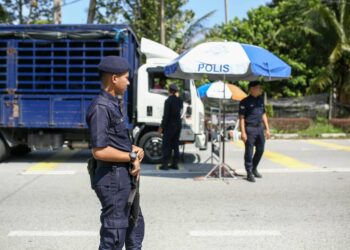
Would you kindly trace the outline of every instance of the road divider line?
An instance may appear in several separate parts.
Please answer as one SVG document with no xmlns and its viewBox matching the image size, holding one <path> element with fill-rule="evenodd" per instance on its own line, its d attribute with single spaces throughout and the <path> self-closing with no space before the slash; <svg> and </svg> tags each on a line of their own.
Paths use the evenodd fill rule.
<svg viewBox="0 0 350 250">
<path fill-rule="evenodd" d="M 27 171 L 20 173 L 23 175 L 73 175 L 77 172 L 75 171 L 69 171 L 71 170 L 66 171 L 62 170 L 63 171 Z"/>
<path fill-rule="evenodd" d="M 264 157 L 271 161 L 288 168 L 291 169 L 316 169 L 316 167 L 312 165 L 298 160 L 289 156 L 279 153 L 267 150 L 265 150 L 263 156 Z M 237 142 L 233 142 L 233 144 L 239 147 L 244 148 L 244 144 L 240 141 L 235 141 Z"/>
<path fill-rule="evenodd" d="M 230 231 L 226 230 L 208 230 L 206 231 L 191 231 L 190 230 L 189 235 L 193 237 L 251 237 L 264 236 L 262 237 L 271 236 L 281 236 L 281 232 L 280 231 L 272 230 L 236 230 Z"/>
<path fill-rule="evenodd" d="M 100 234 L 96 231 L 10 231 L 7 236 L 10 237 L 93 237 L 97 236 Z"/>
<path fill-rule="evenodd" d="M 70 152 L 66 150 L 61 150 L 49 157 L 45 160 L 34 165 L 25 170 L 22 174 L 44 174 L 44 173 L 48 174 L 52 171 L 56 169 L 60 164 L 68 160 L 80 151 L 74 152 Z M 56 174 L 58 173 L 53 173 Z M 63 174 L 65 173 L 60 173 Z"/>
<path fill-rule="evenodd" d="M 327 142 L 319 140 L 305 140 L 307 143 L 315 145 L 324 147 L 333 149 L 335 150 L 350 151 L 350 147 L 349 146 L 341 145 L 334 143 Z"/>
</svg>

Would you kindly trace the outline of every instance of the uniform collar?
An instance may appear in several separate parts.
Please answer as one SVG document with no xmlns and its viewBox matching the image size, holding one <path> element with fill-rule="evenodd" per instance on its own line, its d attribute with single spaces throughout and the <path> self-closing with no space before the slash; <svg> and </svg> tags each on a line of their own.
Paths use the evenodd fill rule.
<svg viewBox="0 0 350 250">
<path fill-rule="evenodd" d="M 259 99 L 260 96 L 254 97 L 254 96 L 250 94 L 249 97 L 255 100 L 258 99 Z"/>
<path fill-rule="evenodd" d="M 104 97 L 111 101 L 119 103 L 118 102 L 118 97 L 115 97 L 109 93 L 102 89 L 101 90 L 100 94 Z"/>
</svg>

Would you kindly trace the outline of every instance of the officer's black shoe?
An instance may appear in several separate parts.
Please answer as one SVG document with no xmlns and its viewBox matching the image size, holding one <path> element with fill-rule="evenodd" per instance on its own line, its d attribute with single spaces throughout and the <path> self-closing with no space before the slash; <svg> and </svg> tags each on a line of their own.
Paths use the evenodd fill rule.
<svg viewBox="0 0 350 250">
<path fill-rule="evenodd" d="M 169 170 L 168 166 L 164 165 L 163 165 L 158 169 L 163 170 Z"/>
<path fill-rule="evenodd" d="M 169 168 L 175 170 L 179 170 L 179 166 L 176 164 L 172 164 L 172 166 L 171 164 Z"/>
<path fill-rule="evenodd" d="M 253 175 L 257 178 L 262 178 L 262 175 L 256 170 L 258 169 L 253 169 Z"/>
<path fill-rule="evenodd" d="M 247 172 L 247 181 L 251 182 L 255 182 L 255 178 L 252 172 Z"/>
</svg>

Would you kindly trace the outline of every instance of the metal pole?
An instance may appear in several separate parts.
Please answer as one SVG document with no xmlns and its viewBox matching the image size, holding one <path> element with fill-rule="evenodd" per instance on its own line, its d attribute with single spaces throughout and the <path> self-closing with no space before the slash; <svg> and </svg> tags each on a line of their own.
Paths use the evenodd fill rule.
<svg viewBox="0 0 350 250">
<path fill-rule="evenodd" d="M 89 8 L 88 13 L 88 17 L 87 22 L 88 24 L 92 24 L 94 20 L 95 16 L 96 6 L 96 0 L 90 0 Z"/>
<path fill-rule="evenodd" d="M 54 0 L 54 23 L 57 24 L 61 24 L 61 0 Z"/>
<path fill-rule="evenodd" d="M 164 16 L 165 18 L 165 13 L 164 0 L 161 0 L 160 7 L 160 36 L 161 44 L 165 45 L 165 20 Z"/>
<path fill-rule="evenodd" d="M 228 0 L 225 0 L 225 24 L 229 23 L 228 22 Z"/>
</svg>

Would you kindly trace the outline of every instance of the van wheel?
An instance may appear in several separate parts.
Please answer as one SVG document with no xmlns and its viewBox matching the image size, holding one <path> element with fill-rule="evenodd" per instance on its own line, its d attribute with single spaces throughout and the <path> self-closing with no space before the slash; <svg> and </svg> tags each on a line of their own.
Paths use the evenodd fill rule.
<svg viewBox="0 0 350 250">
<path fill-rule="evenodd" d="M 23 156 L 31 152 L 31 149 L 26 145 L 18 145 L 16 146 L 11 148 L 10 151 L 11 155 L 16 156 Z"/>
<path fill-rule="evenodd" d="M 155 164 L 157 163 L 161 163 L 162 157 L 162 137 L 159 133 L 155 132 L 147 132 L 141 139 L 139 145 L 143 148 L 145 155 L 144 159 L 147 163 L 151 163 Z"/>
<path fill-rule="evenodd" d="M 1 162 L 7 159 L 9 156 L 10 151 L 8 146 L 6 142 L 0 137 L 0 162 Z"/>
</svg>

